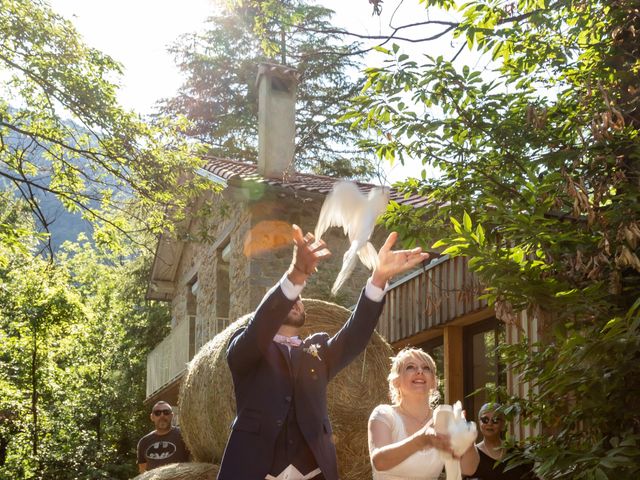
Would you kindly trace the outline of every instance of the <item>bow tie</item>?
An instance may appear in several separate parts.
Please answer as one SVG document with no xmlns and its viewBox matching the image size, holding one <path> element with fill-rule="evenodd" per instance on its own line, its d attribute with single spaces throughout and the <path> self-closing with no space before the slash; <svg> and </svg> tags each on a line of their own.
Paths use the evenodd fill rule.
<svg viewBox="0 0 640 480">
<path fill-rule="evenodd" d="M 275 342 L 292 347 L 298 347 L 302 344 L 302 340 L 297 336 L 289 337 L 283 335 L 277 334 L 276 334 L 273 339 Z"/>
</svg>

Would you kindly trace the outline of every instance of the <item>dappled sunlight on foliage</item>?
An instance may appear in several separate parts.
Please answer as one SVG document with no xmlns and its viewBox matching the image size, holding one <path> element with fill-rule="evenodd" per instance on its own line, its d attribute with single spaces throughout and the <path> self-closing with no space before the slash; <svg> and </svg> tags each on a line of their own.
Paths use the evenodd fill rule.
<svg viewBox="0 0 640 480">
<path fill-rule="evenodd" d="M 124 221 L 135 212 L 145 211 L 135 219 L 141 227 L 156 233 L 170 227 L 168 214 L 179 219 L 185 215 L 185 210 L 206 184 L 196 179 L 185 183 L 185 179 L 201 162 L 193 147 L 181 134 L 186 125 L 183 119 L 158 118 L 154 123 L 147 122 L 119 106 L 116 98 L 121 66 L 111 58 L 84 44 L 70 22 L 57 15 L 41 0 L 21 2 L 2 0 L 0 6 L 0 175 L 3 187 L 10 187 L 25 199 L 41 229 L 47 231 L 53 219 L 41 205 L 41 199 L 52 195 L 67 211 L 80 213 L 100 230 L 99 241 L 113 244 L 130 233 Z"/>
<path fill-rule="evenodd" d="M 142 406 L 147 353 L 166 335 L 168 314 L 166 306 L 144 301 L 150 257 L 146 250 L 131 244 L 116 254 L 96 247 L 85 238 L 65 245 L 53 263 L 35 255 L 37 242 L 30 233 L 21 237 L 27 248 L 17 250 L 4 240 L 0 244 L 0 256 L 6 260 L 0 268 L 0 387 L 3 393 L 0 400 L 0 478 L 33 478 L 71 480 L 82 478 L 129 478 L 135 474 L 135 441 L 149 429 Z M 23 215 L 15 217 L 15 224 L 30 225 Z"/>
<path fill-rule="evenodd" d="M 640 376 L 637 300 L 640 296 L 640 221 L 639 66 L 640 13 L 635 2 L 623 0 L 611 2 L 468 2 L 461 6 L 435 1 L 423 1 L 426 7 L 458 8 L 462 19 L 455 28 L 454 37 L 479 58 L 473 67 L 438 56 L 410 57 L 396 45 L 388 49 L 385 65 L 367 69 L 368 79 L 352 110 L 344 116 L 353 126 L 375 133 L 378 139 L 361 145 L 387 160 L 416 160 L 438 169 L 439 175 L 431 178 L 424 173 L 404 183 L 403 189 L 428 196 L 433 203 L 423 209 L 411 210 L 391 205 L 384 224 L 400 231 L 407 241 L 417 240 L 428 247 L 435 243 L 450 255 L 465 255 L 487 287 L 485 294 L 502 320 L 512 322 L 520 309 L 539 319 L 543 342 L 532 349 L 526 344 L 508 348 L 512 367 L 533 386 L 530 398 L 510 400 L 521 408 L 521 420 L 542 426 L 542 435 L 529 439 L 525 455 L 537 462 L 538 472 L 546 478 L 633 478 L 640 473 L 640 429 L 635 412 L 640 408 L 637 380 Z"/>
</svg>

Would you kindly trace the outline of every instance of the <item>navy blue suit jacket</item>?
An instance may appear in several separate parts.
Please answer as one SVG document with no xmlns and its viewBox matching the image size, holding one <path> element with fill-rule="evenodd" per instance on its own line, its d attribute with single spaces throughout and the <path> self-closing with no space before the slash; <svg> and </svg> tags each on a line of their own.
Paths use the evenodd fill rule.
<svg viewBox="0 0 640 480">
<path fill-rule="evenodd" d="M 247 326 L 237 331 L 229 342 L 227 358 L 234 383 L 237 413 L 221 464 L 218 480 L 262 480 L 267 475 L 272 464 L 276 439 L 285 421 L 291 402 L 295 402 L 296 415 L 300 428 L 326 480 L 338 480 L 338 473 L 336 455 L 327 408 L 327 386 L 329 381 L 364 350 L 375 328 L 384 303 L 371 301 L 362 292 L 356 308 L 344 326 L 332 338 L 326 333 L 314 334 L 305 339 L 301 348 L 293 348 L 291 363 L 285 357 L 288 351 L 272 341 L 293 305 L 277 284 L 264 298 Z M 318 344 L 319 359 L 303 350 L 313 344 Z"/>
</svg>

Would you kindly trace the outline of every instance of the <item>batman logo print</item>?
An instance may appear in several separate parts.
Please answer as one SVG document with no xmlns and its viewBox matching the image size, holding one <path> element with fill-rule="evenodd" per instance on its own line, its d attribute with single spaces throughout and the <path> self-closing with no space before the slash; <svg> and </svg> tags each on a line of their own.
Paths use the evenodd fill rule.
<svg viewBox="0 0 640 480">
<path fill-rule="evenodd" d="M 168 458 L 172 456 L 176 451 L 176 447 L 173 443 L 166 441 L 159 441 L 152 444 L 147 448 L 146 453 L 146 457 L 150 459 L 159 460 Z"/>
</svg>

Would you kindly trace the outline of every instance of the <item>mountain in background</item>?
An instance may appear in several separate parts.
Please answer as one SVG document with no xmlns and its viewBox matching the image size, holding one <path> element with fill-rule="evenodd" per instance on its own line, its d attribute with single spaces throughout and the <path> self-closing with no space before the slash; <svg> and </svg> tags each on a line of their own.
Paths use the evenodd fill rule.
<svg viewBox="0 0 640 480">
<path fill-rule="evenodd" d="M 82 218 L 81 212 L 71 212 L 66 209 L 56 196 L 33 186 L 31 190 L 38 203 L 39 208 L 47 222 L 50 235 L 50 242 L 53 252 L 57 251 L 66 240 L 75 241 L 80 233 L 85 233 L 90 239 L 94 230 L 90 222 Z M 27 157 L 29 162 L 38 167 L 39 174 L 35 176 L 28 176 L 29 182 L 33 185 L 40 185 L 46 188 L 50 183 L 50 176 L 46 174 L 49 163 L 47 159 L 43 157 L 43 151 L 41 147 L 35 146 L 24 137 L 14 134 L 3 136 L 4 148 L 22 153 Z M 0 176 L 0 189 L 13 191 L 16 196 L 21 195 L 13 183 Z M 16 171 L 0 160 L 0 173 L 4 170 L 12 177 L 16 177 Z M 44 232 L 45 228 L 38 216 L 34 214 L 33 216 L 38 232 Z M 88 162 L 81 158 L 73 161 L 80 168 Z M 25 184 L 20 186 L 25 189 Z"/>
<path fill-rule="evenodd" d="M 73 213 L 66 210 L 59 200 L 54 196 L 45 192 L 40 192 L 37 196 L 42 210 L 50 223 L 49 228 L 52 249 L 55 253 L 65 241 L 75 241 L 80 233 L 85 233 L 87 238 L 91 238 L 93 232 L 93 228 L 90 222 L 82 218 L 81 213 L 77 212 Z M 40 231 L 42 231 L 42 225 L 38 225 Z"/>
</svg>

